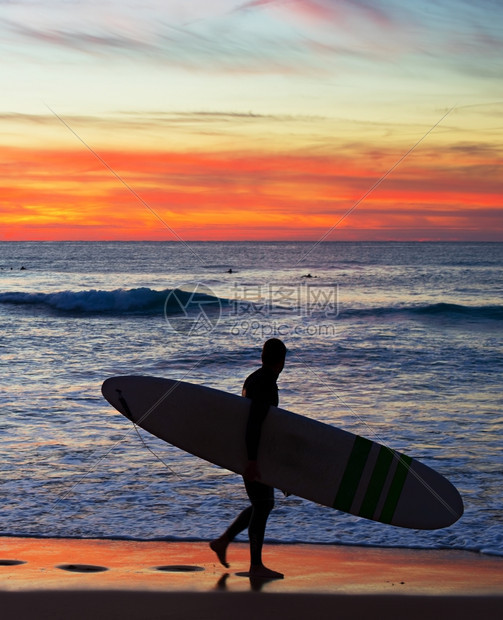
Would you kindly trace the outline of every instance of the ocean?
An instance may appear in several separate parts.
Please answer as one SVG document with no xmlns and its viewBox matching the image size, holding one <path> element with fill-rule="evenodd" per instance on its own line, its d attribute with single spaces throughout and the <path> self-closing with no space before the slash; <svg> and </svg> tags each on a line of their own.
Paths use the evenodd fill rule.
<svg viewBox="0 0 503 620">
<path fill-rule="evenodd" d="M 233 242 L 1 242 L 0 251 L 1 380 L 0 385 L 1 535 L 45 537 L 105 537 L 145 540 L 209 540 L 221 533 L 248 502 L 240 477 L 183 452 L 134 427 L 104 401 L 99 388 L 107 377 L 123 374 L 143 374 L 181 379 L 239 394 L 245 377 L 258 367 L 262 342 L 273 335 L 282 338 L 289 349 L 285 368 L 278 381 L 282 407 L 378 441 L 418 459 L 441 472 L 460 490 L 466 512 L 455 525 L 440 531 L 414 531 L 372 522 L 278 493 L 265 535 L 268 541 L 399 547 L 464 549 L 503 556 L 503 413 L 502 408 L 503 244 L 499 243 Z"/>
</svg>

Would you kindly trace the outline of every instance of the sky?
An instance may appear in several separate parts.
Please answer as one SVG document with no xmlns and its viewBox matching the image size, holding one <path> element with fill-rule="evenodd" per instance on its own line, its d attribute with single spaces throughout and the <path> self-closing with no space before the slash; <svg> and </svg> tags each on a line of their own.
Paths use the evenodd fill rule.
<svg viewBox="0 0 503 620">
<path fill-rule="evenodd" d="M 499 0 L 126 0 L 0 1 L 0 240 L 436 240 L 503 241 L 503 2 Z"/>
</svg>

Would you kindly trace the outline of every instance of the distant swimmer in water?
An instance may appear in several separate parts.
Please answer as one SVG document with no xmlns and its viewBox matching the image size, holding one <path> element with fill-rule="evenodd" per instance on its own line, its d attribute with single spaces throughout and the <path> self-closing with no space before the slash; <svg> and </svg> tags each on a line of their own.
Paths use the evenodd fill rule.
<svg viewBox="0 0 503 620">
<path fill-rule="evenodd" d="M 227 273 L 232 274 L 233 272 L 232 268 L 229 268 L 227 271 Z"/>
<path fill-rule="evenodd" d="M 312 276 L 311 273 L 306 274 L 301 276 L 303 278 L 311 278 L 315 277 L 315 278 L 318 276 Z"/>
</svg>

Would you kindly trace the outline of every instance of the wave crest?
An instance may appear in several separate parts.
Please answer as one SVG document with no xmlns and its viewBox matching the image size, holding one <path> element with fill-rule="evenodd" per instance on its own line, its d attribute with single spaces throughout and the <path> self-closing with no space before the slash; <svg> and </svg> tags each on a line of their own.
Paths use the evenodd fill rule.
<svg viewBox="0 0 503 620">
<path fill-rule="evenodd" d="M 371 308 L 353 309 L 344 310 L 339 314 L 340 318 L 363 317 L 383 317 L 392 315 L 413 316 L 419 316 L 445 318 L 459 318 L 485 320 L 503 320 L 503 306 L 496 305 L 478 306 L 467 306 L 451 303 L 439 302 L 439 303 L 416 306 L 395 306 Z"/>
<path fill-rule="evenodd" d="M 169 289 L 158 291 L 145 287 L 130 289 L 118 289 L 110 291 L 101 290 L 65 291 L 50 293 L 34 293 L 20 292 L 0 293 L 0 304 L 6 304 L 30 306 L 42 306 L 59 312 L 76 313 L 111 314 L 127 314 L 131 313 L 156 314 L 165 310 L 169 313 L 181 312 L 181 307 L 189 302 L 210 301 L 219 302 L 219 298 L 202 293 L 185 291 L 178 289 Z M 176 296 L 171 294 L 176 290 Z"/>
<path fill-rule="evenodd" d="M 210 294 L 211 290 L 203 286 L 192 291 L 177 289 L 167 289 L 159 291 L 144 287 L 130 289 L 66 291 L 47 293 L 9 292 L 0 293 L 0 304 L 10 304 L 20 306 L 42 307 L 55 312 L 81 314 L 141 314 L 145 315 L 162 313 L 175 314 L 189 310 L 201 302 L 225 305 L 230 301 Z M 368 308 L 347 308 L 340 311 L 337 319 L 366 318 L 373 319 L 398 317 L 479 320 L 503 320 L 503 305 L 470 306 L 441 302 L 417 306 L 388 306 Z"/>
</svg>

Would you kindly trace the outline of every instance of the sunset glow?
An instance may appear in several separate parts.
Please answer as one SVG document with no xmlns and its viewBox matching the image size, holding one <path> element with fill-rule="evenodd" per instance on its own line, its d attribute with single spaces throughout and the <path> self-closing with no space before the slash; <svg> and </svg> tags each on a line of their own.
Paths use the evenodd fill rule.
<svg viewBox="0 0 503 620">
<path fill-rule="evenodd" d="M 462 1 L 402 3 L 387 0 L 359 3 L 331 0 L 181 2 L 105 3 L 99 8 L 85 1 L 75 5 L 54 0 L 34 6 L 24 1 L 0 5 L 3 60 L 0 72 L 4 86 L 0 114 L 0 240 L 124 239 L 185 240 L 294 239 L 317 240 L 328 233 L 329 240 L 503 240 L 503 137 L 500 120 L 503 107 L 503 37 L 497 24 L 503 20 L 503 8 L 491 3 Z M 413 148 L 400 164 L 346 217 L 349 210 Z"/>
</svg>

